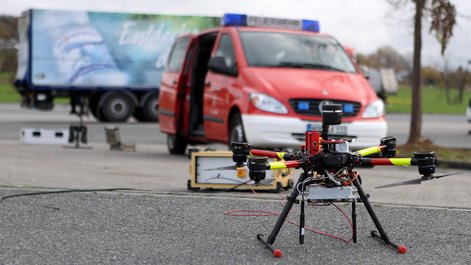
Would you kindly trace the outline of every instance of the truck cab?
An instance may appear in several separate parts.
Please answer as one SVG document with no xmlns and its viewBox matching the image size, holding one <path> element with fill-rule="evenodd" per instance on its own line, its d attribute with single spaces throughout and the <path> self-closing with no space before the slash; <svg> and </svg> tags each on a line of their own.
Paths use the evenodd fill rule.
<svg viewBox="0 0 471 265">
<path fill-rule="evenodd" d="M 379 138 L 386 136 L 387 126 L 384 116 L 384 103 L 377 96 L 358 67 L 337 40 L 326 34 L 320 34 L 318 21 L 265 18 L 234 14 L 226 14 L 223 18 L 221 27 L 194 34 L 182 36 L 174 43 L 161 81 L 159 118 L 161 131 L 167 134 L 167 143 L 170 154 L 181 154 L 185 152 L 187 144 L 196 144 L 214 142 L 229 144 L 233 142 L 246 142 L 259 148 L 297 148 L 303 144 L 306 130 L 320 130 L 322 117 L 322 105 L 330 103 L 343 104 L 344 123 L 330 128 L 330 136 L 351 139 L 351 148 L 361 148 L 378 144 Z"/>
</svg>

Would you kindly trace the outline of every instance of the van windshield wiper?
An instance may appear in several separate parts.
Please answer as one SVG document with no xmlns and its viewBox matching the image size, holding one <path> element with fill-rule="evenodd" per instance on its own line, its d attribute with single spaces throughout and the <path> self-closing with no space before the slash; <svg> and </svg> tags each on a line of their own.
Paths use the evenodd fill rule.
<svg viewBox="0 0 471 265">
<path fill-rule="evenodd" d="M 328 65 L 322 64 L 309 63 L 295 62 L 281 62 L 277 64 L 276 67 L 289 67 L 296 68 L 315 69 L 321 69 L 337 71 L 342 72 L 346 72 L 345 70 L 339 69 Z"/>
</svg>

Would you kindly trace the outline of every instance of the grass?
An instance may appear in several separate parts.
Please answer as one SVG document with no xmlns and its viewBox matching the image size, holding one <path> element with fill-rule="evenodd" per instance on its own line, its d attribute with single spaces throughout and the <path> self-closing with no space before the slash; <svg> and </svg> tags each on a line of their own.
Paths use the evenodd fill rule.
<svg viewBox="0 0 471 265">
<path fill-rule="evenodd" d="M 422 110 L 424 114 L 456 114 L 463 115 L 468 105 L 468 101 L 471 96 L 471 91 L 464 91 L 462 101 L 458 102 L 458 98 L 459 94 L 457 90 L 450 90 L 448 96 L 448 97 L 452 103 L 447 103 L 447 93 L 445 89 L 431 88 L 424 87 L 422 90 Z M 467 149 L 449 148 L 445 148 L 434 145 L 430 140 L 425 140 L 414 146 L 408 145 L 398 146 L 397 151 L 397 157 L 412 157 L 414 151 L 429 151 L 433 150 L 437 153 L 439 161 L 471 162 L 471 150 Z M 412 92 L 410 88 L 406 87 L 401 87 L 396 95 L 389 96 L 387 99 L 386 112 L 389 113 L 411 113 Z"/>
<path fill-rule="evenodd" d="M 16 90 L 16 89 L 13 84 L 15 76 L 15 74 L 11 72 L 0 72 L 0 103 L 18 103 L 18 105 L 21 101 L 21 96 Z M 69 103 L 69 99 L 67 98 L 57 98 L 53 101 L 58 104 L 67 104 Z"/>
<path fill-rule="evenodd" d="M 18 104 L 21 100 L 21 96 L 17 93 L 15 88 L 13 85 L 14 77 L 14 73 L 6 72 L 0 72 L 0 102 L 7 102 L 9 103 L 14 102 L 18 102 Z"/>
<path fill-rule="evenodd" d="M 466 162 L 471 163 L 471 149 L 448 148 L 444 148 L 439 146 L 434 145 L 430 140 L 424 140 L 420 143 L 415 145 L 405 145 L 397 146 L 397 150 L 396 157 L 412 157 L 414 152 L 421 151 L 435 151 L 438 157 L 438 161 L 447 161 Z"/>
<path fill-rule="evenodd" d="M 468 100 L 471 96 L 471 91 L 465 90 L 463 94 L 463 98 L 461 102 L 457 100 L 459 95 L 458 91 L 454 89 L 450 90 L 449 94 L 449 98 L 452 103 L 447 103 L 447 93 L 445 89 L 435 88 L 428 88 L 424 87 L 422 90 L 422 110 L 424 114 L 463 114 L 468 105 Z M 387 99 L 386 113 L 411 113 L 412 92 L 410 88 L 406 87 L 401 87 L 396 95 L 390 95 Z"/>
</svg>

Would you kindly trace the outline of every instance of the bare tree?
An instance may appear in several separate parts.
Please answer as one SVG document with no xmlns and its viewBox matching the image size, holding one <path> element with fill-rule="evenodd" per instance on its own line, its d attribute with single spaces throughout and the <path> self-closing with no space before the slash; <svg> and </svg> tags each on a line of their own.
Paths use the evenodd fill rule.
<svg viewBox="0 0 471 265">
<path fill-rule="evenodd" d="M 441 54 L 443 55 L 446 49 L 448 43 L 453 33 L 453 29 L 456 22 L 456 13 L 455 6 L 448 0 L 410 0 L 415 3 L 414 28 L 414 44 L 413 63 L 412 86 L 412 101 L 409 140 L 408 138 L 407 144 L 416 145 L 422 141 L 421 131 L 422 123 L 421 81 L 421 58 L 422 38 L 421 34 L 422 28 L 422 21 L 426 11 L 431 18 L 430 32 L 434 33 L 441 45 Z M 403 0 L 388 0 L 388 2 L 398 8 L 406 2 Z"/>
<path fill-rule="evenodd" d="M 422 24 L 422 20 L 424 5 L 426 0 L 413 0 L 416 4 L 416 9 L 414 21 L 414 42 L 413 63 L 412 86 L 412 105 L 410 127 L 409 137 L 407 144 L 418 144 L 421 140 L 422 113 L 421 92 L 420 90 L 421 86 L 421 56 L 422 38 L 421 34 Z"/>
</svg>

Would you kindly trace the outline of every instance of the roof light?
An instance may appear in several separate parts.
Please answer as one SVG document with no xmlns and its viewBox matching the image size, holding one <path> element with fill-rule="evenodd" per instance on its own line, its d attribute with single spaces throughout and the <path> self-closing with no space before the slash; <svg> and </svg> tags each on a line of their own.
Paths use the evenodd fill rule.
<svg viewBox="0 0 471 265">
<path fill-rule="evenodd" d="M 247 26 L 247 15 L 239 14 L 224 14 L 222 21 L 221 20 L 222 26 Z"/>
<path fill-rule="evenodd" d="M 254 16 L 250 16 L 243 14 L 224 14 L 222 21 L 222 26 L 246 26 L 261 27 L 278 28 L 300 30 L 318 32 L 320 31 L 319 22 L 316 20 L 310 20 L 274 18 Z"/>
</svg>

